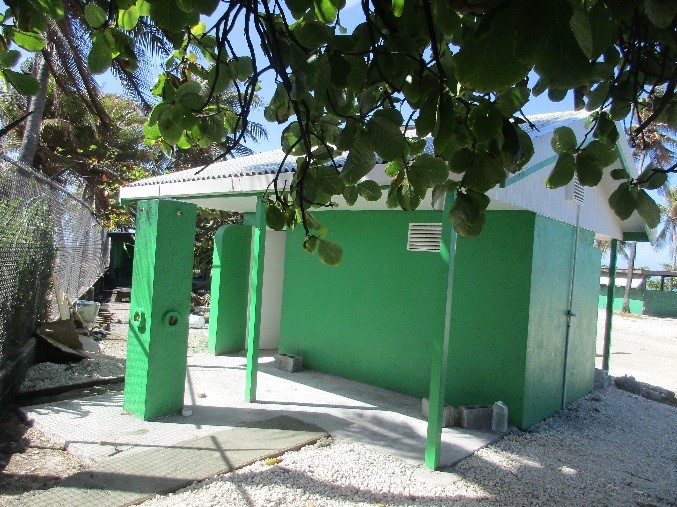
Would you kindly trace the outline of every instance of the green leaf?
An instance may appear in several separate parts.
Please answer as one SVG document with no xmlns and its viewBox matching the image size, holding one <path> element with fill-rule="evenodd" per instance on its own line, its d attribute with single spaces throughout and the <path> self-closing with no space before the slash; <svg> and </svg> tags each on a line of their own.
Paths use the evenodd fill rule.
<svg viewBox="0 0 677 507">
<path fill-rule="evenodd" d="M 593 38 L 592 29 L 589 17 L 583 10 L 575 9 L 573 15 L 569 21 L 569 23 L 575 38 L 584 54 L 589 59 L 591 59 L 593 54 Z"/>
<path fill-rule="evenodd" d="M 40 51 L 45 48 L 45 43 L 44 39 L 40 33 L 20 30 L 15 28 L 10 27 L 5 29 L 5 33 L 19 46 L 29 51 L 34 52 Z"/>
<path fill-rule="evenodd" d="M 107 16 L 105 11 L 98 5 L 93 2 L 89 2 L 84 8 L 84 14 L 86 22 L 91 27 L 95 29 L 102 27 L 107 21 Z"/>
<path fill-rule="evenodd" d="M 312 253 L 316 250 L 318 242 L 318 238 L 315 236 L 308 236 L 304 239 L 303 246 L 303 247 L 307 252 Z"/>
<path fill-rule="evenodd" d="M 156 1 L 148 2 L 150 6 L 149 15 L 156 25 L 166 32 L 180 34 L 186 27 L 190 27 L 199 23 L 199 11 L 195 10 L 186 11 L 180 8 L 177 4 L 176 0 L 165 0 L 163 1 Z"/>
<path fill-rule="evenodd" d="M 392 0 L 392 11 L 395 17 L 399 18 L 402 14 L 403 13 L 405 0 Z"/>
<path fill-rule="evenodd" d="M 346 185 L 344 189 L 342 194 L 348 205 L 350 206 L 354 205 L 358 197 L 358 191 L 355 185 Z"/>
<path fill-rule="evenodd" d="M 407 175 L 410 182 L 416 186 L 421 186 L 426 188 L 430 188 L 445 182 L 449 176 L 449 168 L 444 160 L 429 154 L 423 154 L 416 158 L 407 171 Z"/>
<path fill-rule="evenodd" d="M 112 63 L 112 50 L 106 38 L 103 33 L 97 33 L 93 39 L 91 49 L 88 55 L 87 64 L 89 71 L 94 74 L 100 74 L 106 72 L 110 67 Z"/>
<path fill-rule="evenodd" d="M 500 112 L 505 116 L 510 116 L 521 109 L 528 101 L 530 93 L 527 87 L 518 86 L 509 89 L 506 91 L 499 94 L 497 101 L 497 106 Z"/>
<path fill-rule="evenodd" d="M 2 73 L 4 77 L 16 90 L 16 91 L 22 95 L 36 95 L 39 90 L 39 84 L 36 78 L 30 74 L 25 74 L 13 71 L 9 69 L 3 69 Z"/>
<path fill-rule="evenodd" d="M 564 127 L 558 127 L 553 133 L 551 140 L 552 149 L 558 154 L 565 153 L 572 153 L 576 150 L 577 142 L 575 134 L 571 128 L 563 126 Z"/>
<path fill-rule="evenodd" d="M 59 20 L 63 18 L 64 12 L 63 4 L 61 0 L 34 0 L 37 5 L 39 5 L 43 12 L 48 15 L 55 20 Z"/>
<path fill-rule="evenodd" d="M 596 159 L 602 168 L 607 167 L 615 162 L 619 156 L 618 150 L 614 144 L 610 144 L 598 140 L 594 140 L 587 145 L 580 151 L 588 153 Z"/>
<path fill-rule="evenodd" d="M 365 200 L 370 201 L 377 201 L 381 198 L 382 194 L 381 188 L 379 186 L 375 181 L 369 180 L 359 182 L 356 187 L 357 191 Z"/>
<path fill-rule="evenodd" d="M 21 55 L 20 51 L 16 50 L 11 50 L 7 51 L 0 51 L 0 68 L 7 68 L 12 67 L 17 64 L 19 60 Z"/>
<path fill-rule="evenodd" d="M 397 176 L 404 168 L 405 166 L 404 162 L 402 158 L 397 158 L 389 163 L 385 168 L 385 172 L 388 176 L 393 177 Z"/>
<path fill-rule="evenodd" d="M 373 151 L 368 143 L 366 131 L 357 131 L 353 145 L 347 157 L 342 173 L 342 177 L 347 184 L 355 184 L 363 177 L 369 173 L 376 163 Z"/>
<path fill-rule="evenodd" d="M 659 170 L 653 165 L 649 165 L 636 179 L 641 188 L 652 190 L 658 189 L 664 186 L 668 180 L 668 175 L 666 172 Z"/>
<path fill-rule="evenodd" d="M 488 103 L 484 103 L 473 108 L 468 115 L 468 127 L 479 142 L 484 142 L 499 136 L 502 128 L 502 115 L 496 107 Z"/>
<path fill-rule="evenodd" d="M 400 113 L 393 109 L 378 110 L 367 123 L 366 130 L 371 145 L 376 153 L 386 161 L 391 161 L 403 155 L 407 147 L 406 140 L 400 129 L 402 122 L 402 117 Z"/>
<path fill-rule="evenodd" d="M 280 231 L 284 229 L 286 222 L 284 213 L 278 206 L 271 202 L 269 202 L 266 207 L 265 213 L 267 226 L 273 230 Z"/>
<path fill-rule="evenodd" d="M 180 139 L 184 129 L 184 119 L 188 111 L 182 106 L 178 104 L 163 109 L 158 119 L 158 125 L 161 133 L 165 141 L 170 144 L 176 144 Z"/>
<path fill-rule="evenodd" d="M 500 8 L 493 8 L 483 17 L 476 31 L 461 48 L 454 58 L 457 77 L 460 83 L 469 88 L 482 92 L 488 92 L 507 87 L 524 78 L 531 68 L 533 63 L 534 45 L 526 43 L 531 27 L 532 9 L 528 2 L 513 1 L 504 3 Z"/>
<path fill-rule="evenodd" d="M 318 19 L 325 24 L 329 24 L 333 23 L 336 19 L 338 12 L 338 4 L 337 0 L 313 0 L 313 4 L 315 13 Z"/>
<path fill-rule="evenodd" d="M 600 139 L 611 145 L 615 144 L 619 137 L 619 134 L 614 121 L 612 120 L 610 115 L 605 111 L 599 115 L 595 129 L 592 136 L 596 139 Z"/>
<path fill-rule="evenodd" d="M 462 193 L 458 192 L 450 211 L 449 217 L 455 230 L 459 236 L 467 238 L 472 238 L 477 236 L 481 231 L 486 221 L 486 215 L 485 211 L 489 203 L 489 198 L 483 194 L 474 192 Z"/>
<path fill-rule="evenodd" d="M 536 63 L 535 68 L 540 77 L 551 87 L 560 88 L 572 88 L 589 82 L 593 74 L 594 68 L 581 49 L 569 23 L 573 14 L 568 0 L 551 0 L 539 3 L 539 15 L 542 16 L 541 26 L 547 27 L 547 33 L 536 43 Z"/>
<path fill-rule="evenodd" d="M 136 26 L 138 22 L 139 18 L 139 8 L 135 5 L 119 12 L 118 19 L 118 25 L 124 30 L 133 30 Z"/>
<path fill-rule="evenodd" d="M 621 184 L 610 196 L 608 201 L 609 201 L 610 206 L 617 216 L 622 220 L 628 219 L 634 211 L 636 207 L 636 201 L 635 197 L 631 191 L 629 183 L 626 182 Z"/>
<path fill-rule="evenodd" d="M 323 239 L 319 239 L 319 244 L 318 253 L 321 261 L 325 264 L 329 266 L 336 266 L 340 263 L 343 253 L 342 248 L 337 244 Z"/>
<path fill-rule="evenodd" d="M 576 164 L 575 157 L 570 153 L 564 152 L 559 155 L 552 172 L 546 181 L 546 186 L 551 189 L 559 188 L 568 184 L 573 178 L 575 174 Z"/>
<path fill-rule="evenodd" d="M 397 187 L 396 192 L 397 201 L 402 210 L 409 211 L 417 209 L 425 195 L 425 187 L 417 187 L 408 181 L 404 181 L 401 185 Z"/>
<path fill-rule="evenodd" d="M 466 171 L 462 181 L 464 186 L 481 193 L 486 192 L 498 184 L 505 180 L 506 173 L 501 163 L 484 152 L 479 151 L 475 153 L 473 161 L 471 165 Z"/>
<path fill-rule="evenodd" d="M 596 158 L 588 152 L 582 151 L 576 155 L 576 174 L 581 185 L 594 187 L 601 181 L 603 174 L 603 168 Z"/>
<path fill-rule="evenodd" d="M 312 3 L 311 0 L 285 0 L 285 3 L 296 20 L 297 19 L 301 18 L 305 12 L 309 9 Z"/>
<path fill-rule="evenodd" d="M 201 95 L 201 87 L 199 83 L 195 81 L 186 81 L 180 85 L 176 92 L 175 99 L 176 102 L 180 103 L 188 109 L 197 110 L 201 109 L 205 104 L 205 100 Z"/>
<path fill-rule="evenodd" d="M 617 168 L 618 169 L 613 169 L 610 173 L 612 179 L 617 180 L 628 180 L 631 178 L 630 177 L 625 169 Z"/>
<path fill-rule="evenodd" d="M 653 229 L 658 226 L 661 216 L 660 208 L 645 190 L 640 189 L 636 197 L 636 207 L 637 211 L 649 228 Z"/>
<path fill-rule="evenodd" d="M 656 27 L 664 29 L 669 28 L 673 20 L 677 14 L 677 6 L 673 0 L 644 0 L 644 5 L 646 14 L 649 19 Z"/>
<path fill-rule="evenodd" d="M 337 195 L 341 195 L 345 187 L 345 183 L 338 172 L 333 167 L 327 166 L 319 166 L 311 168 L 310 173 L 313 177 L 319 191 L 330 196 Z"/>
</svg>

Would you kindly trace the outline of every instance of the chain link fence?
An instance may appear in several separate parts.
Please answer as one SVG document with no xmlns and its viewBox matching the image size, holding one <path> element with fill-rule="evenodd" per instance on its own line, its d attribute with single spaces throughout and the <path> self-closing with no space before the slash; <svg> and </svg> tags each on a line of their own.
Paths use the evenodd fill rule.
<svg viewBox="0 0 677 507">
<path fill-rule="evenodd" d="M 0 368 L 32 335 L 37 321 L 59 317 L 55 287 L 72 302 L 85 293 L 103 273 L 108 263 L 108 243 L 105 229 L 98 222 L 90 207 L 67 189 L 56 184 L 30 169 L 0 155 Z"/>
</svg>

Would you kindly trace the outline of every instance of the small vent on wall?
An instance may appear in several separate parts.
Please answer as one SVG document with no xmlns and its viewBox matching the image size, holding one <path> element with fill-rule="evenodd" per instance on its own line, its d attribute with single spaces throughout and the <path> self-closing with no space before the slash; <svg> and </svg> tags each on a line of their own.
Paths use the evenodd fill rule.
<svg viewBox="0 0 677 507">
<path fill-rule="evenodd" d="M 407 251 L 432 252 L 439 252 L 440 250 L 442 231 L 442 223 L 409 223 Z"/>
<path fill-rule="evenodd" d="M 566 199 L 571 202 L 577 204 L 581 204 L 584 202 L 585 194 L 585 188 L 581 184 L 578 179 L 577 175 L 574 175 L 574 178 L 569 184 L 566 188 Z"/>
</svg>

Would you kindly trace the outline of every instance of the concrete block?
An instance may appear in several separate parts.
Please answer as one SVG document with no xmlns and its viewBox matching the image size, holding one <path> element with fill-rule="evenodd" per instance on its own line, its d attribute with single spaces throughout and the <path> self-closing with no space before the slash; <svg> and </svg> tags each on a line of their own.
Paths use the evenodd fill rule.
<svg viewBox="0 0 677 507">
<path fill-rule="evenodd" d="M 486 405 L 479 405 L 475 406 L 460 406 L 460 426 L 466 429 L 490 429 L 492 426 L 492 421 L 493 411 L 492 406 Z"/>
<path fill-rule="evenodd" d="M 275 357 L 275 366 L 279 369 L 289 372 L 297 372 L 302 370 L 303 366 L 303 359 L 301 356 L 297 356 L 289 354 L 280 354 Z"/>
<path fill-rule="evenodd" d="M 443 415 L 443 427 L 450 427 L 458 425 L 458 411 L 454 406 L 445 405 Z M 426 398 L 422 398 L 422 413 L 423 417 L 427 419 L 429 412 L 429 400 Z"/>
</svg>

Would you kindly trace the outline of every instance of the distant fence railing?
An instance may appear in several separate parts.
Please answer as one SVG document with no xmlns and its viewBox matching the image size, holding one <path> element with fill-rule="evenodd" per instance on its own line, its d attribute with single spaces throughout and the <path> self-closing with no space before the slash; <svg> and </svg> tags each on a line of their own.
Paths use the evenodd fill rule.
<svg viewBox="0 0 677 507">
<path fill-rule="evenodd" d="M 0 366 L 16 352 L 32 334 L 37 321 L 58 316 L 58 309 L 54 285 L 72 301 L 76 299 L 89 289 L 103 273 L 108 263 L 108 245 L 106 233 L 89 206 L 66 189 L 32 170 L 0 155 Z"/>
</svg>

